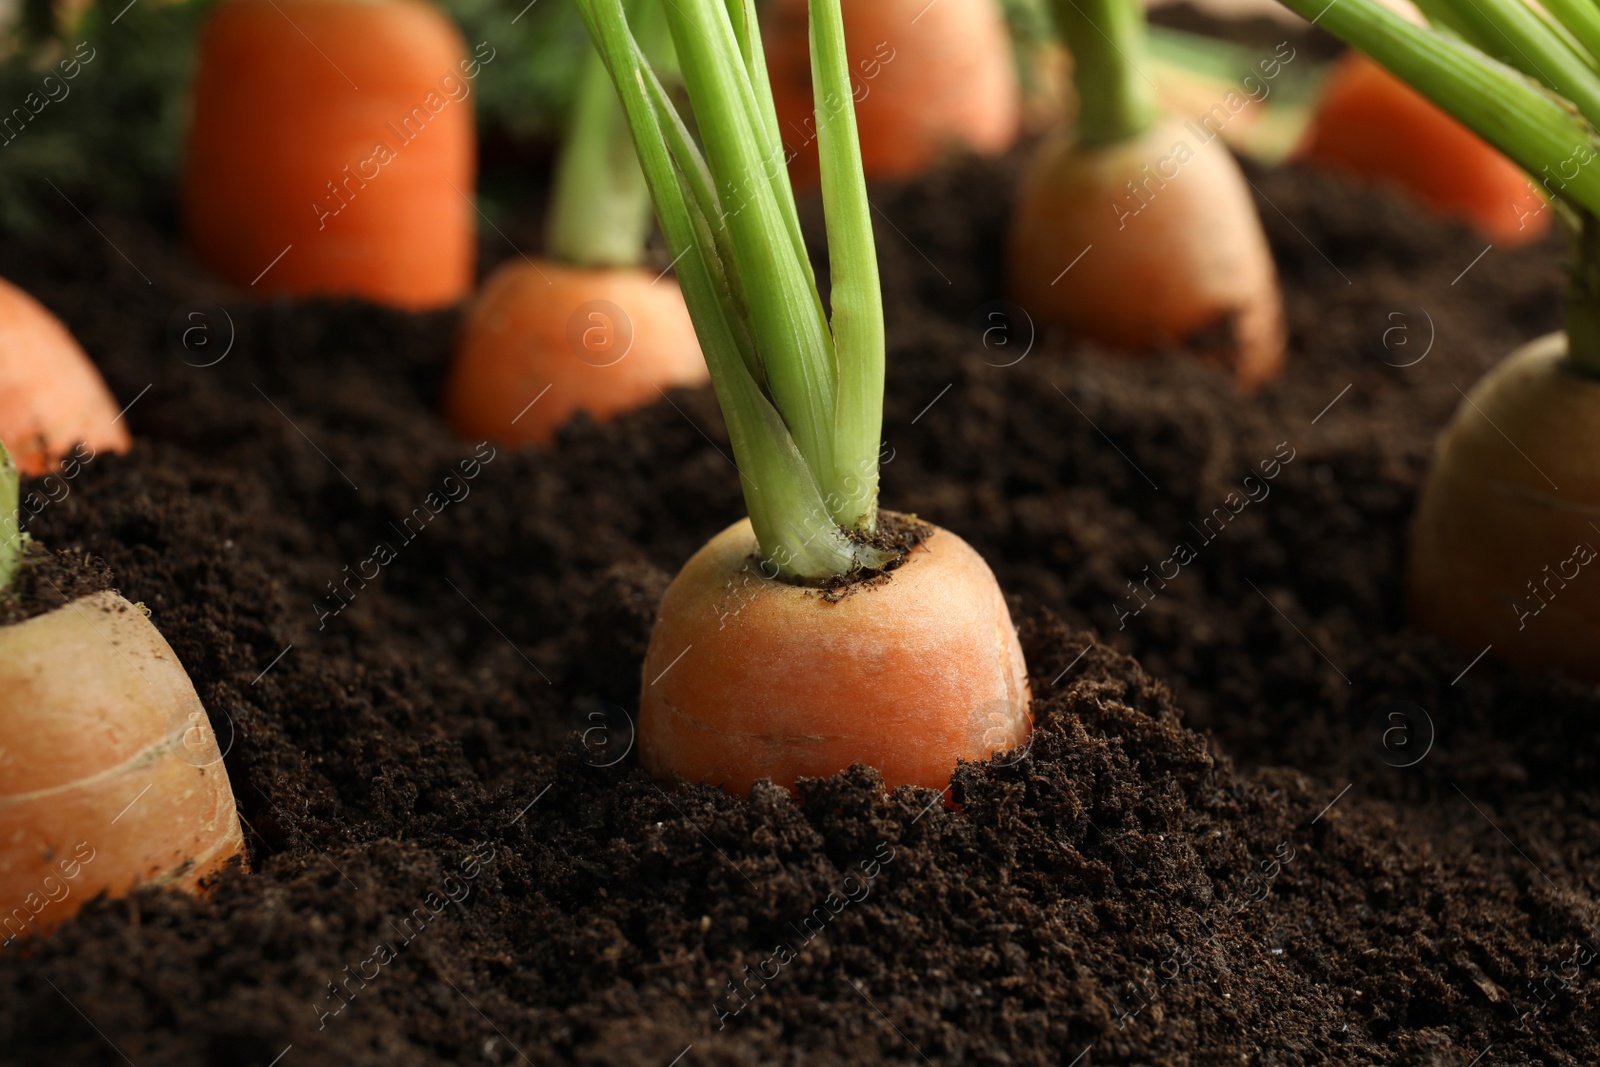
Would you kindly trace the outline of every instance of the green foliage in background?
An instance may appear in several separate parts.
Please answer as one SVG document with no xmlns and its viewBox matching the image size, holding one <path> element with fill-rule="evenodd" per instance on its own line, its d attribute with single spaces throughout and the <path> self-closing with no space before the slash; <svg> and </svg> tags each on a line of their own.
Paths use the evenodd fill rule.
<svg viewBox="0 0 1600 1067">
<path fill-rule="evenodd" d="M 72 210 L 66 199 L 81 208 L 109 206 L 140 212 L 160 210 L 176 168 L 184 118 L 184 90 L 191 72 L 192 42 L 203 11 L 200 4 L 157 6 L 149 0 L 140 0 L 124 11 L 127 0 L 116 0 L 116 6 L 94 2 L 67 26 L 48 26 L 31 7 L 8 35 L 7 57 L 0 65 L 0 226 L 9 231 L 35 227 Z M 79 62 L 75 77 L 66 78 L 61 64 Z"/>
</svg>

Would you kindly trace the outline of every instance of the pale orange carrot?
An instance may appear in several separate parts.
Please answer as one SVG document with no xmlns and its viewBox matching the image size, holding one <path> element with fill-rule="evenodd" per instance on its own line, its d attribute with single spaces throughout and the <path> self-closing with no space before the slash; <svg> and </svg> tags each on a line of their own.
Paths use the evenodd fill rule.
<svg viewBox="0 0 1600 1067">
<path fill-rule="evenodd" d="M 768 578 L 750 522 L 743 519 L 712 539 L 679 572 L 664 597 L 644 665 L 638 735 L 641 763 L 657 775 L 710 783 L 741 795 L 759 778 L 792 789 L 799 777 L 827 777 L 860 762 L 880 769 L 889 788 L 905 784 L 944 789 L 957 760 L 977 760 L 1024 744 L 1030 732 L 1029 691 L 1022 655 L 1006 604 L 988 565 L 962 538 L 937 529 L 879 584 L 862 586 L 835 602 L 818 591 Z"/>
<path fill-rule="evenodd" d="M 1524 346 L 1476 384 L 1440 439 L 1414 520 L 1409 549 L 1408 592 L 1412 618 L 1419 626 L 1454 638 L 1470 651 L 1492 646 L 1497 656 L 1522 666 L 1560 669 L 1577 676 L 1600 679 L 1600 539 L 1594 520 L 1600 515 L 1600 464 L 1589 444 L 1600 429 L 1600 381 L 1569 363 L 1567 335 L 1557 332 Z"/>
<path fill-rule="evenodd" d="M 62 323 L 24 291 L 0 278 L 0 437 L 23 472 L 35 476 L 46 473 L 81 441 L 100 451 L 126 452 L 132 441 L 117 405 L 96 368 Z"/>
<path fill-rule="evenodd" d="M 204 708 L 177 657 L 141 609 L 109 590 L 74 600 L 50 612 L 0 630 L 0 942 L 50 931 L 102 891 L 117 896 L 146 885 L 195 891 L 206 878 L 229 866 L 244 866 L 244 845 L 227 774 Z"/>
<path fill-rule="evenodd" d="M 1189 127 L 1170 121 L 1157 124 L 1141 135 L 1098 147 L 1081 148 L 1063 136 L 1042 146 L 1025 176 L 1017 198 L 1009 255 L 1011 287 L 1017 301 L 1040 321 L 1057 323 L 1117 349 L 1140 354 L 1184 345 L 1224 366 L 1247 388 L 1274 377 L 1283 367 L 1284 327 L 1275 267 L 1249 190 L 1233 158 L 1220 142 L 1197 142 Z"/>
<path fill-rule="evenodd" d="M 660 398 L 665 388 L 705 385 L 709 375 L 676 281 L 635 268 L 577 268 L 547 260 L 536 263 L 515 257 L 493 272 L 466 315 L 445 393 L 445 414 L 462 436 L 519 444 L 550 445 L 559 427 L 581 410 L 599 421 Z"/>
</svg>

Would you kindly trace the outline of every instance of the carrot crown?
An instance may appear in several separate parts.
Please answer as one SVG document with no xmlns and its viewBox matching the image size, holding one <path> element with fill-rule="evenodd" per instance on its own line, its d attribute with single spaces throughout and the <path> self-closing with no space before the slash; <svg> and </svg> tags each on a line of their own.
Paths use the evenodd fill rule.
<svg viewBox="0 0 1600 1067">
<path fill-rule="evenodd" d="M 839 0 L 811 0 L 810 19 L 813 78 L 831 280 L 831 318 L 825 310 L 804 244 L 757 28 L 754 0 L 674 0 L 663 7 L 701 142 L 696 145 L 634 36 L 624 0 L 576 0 L 616 87 L 728 428 L 747 506 L 763 554 L 776 572 L 797 580 L 817 581 L 887 561 L 883 553 L 862 543 L 876 525 L 884 369 L 883 311 Z"/>
<path fill-rule="evenodd" d="M 18 472 L 5 445 L 0 441 L 0 591 L 4 591 L 14 578 L 21 555 L 23 535 L 19 532 L 19 479 Z"/>
<path fill-rule="evenodd" d="M 1575 264 L 1567 301 L 1569 359 L 1589 374 L 1600 375 L 1600 195 L 1600 141 L 1595 128 L 1600 122 L 1600 10 L 1589 0 L 1543 0 L 1537 9 L 1519 0 L 1421 0 L 1419 5 L 1431 24 L 1420 27 L 1371 0 L 1281 0 L 1286 5 L 1368 55 L 1522 166 L 1557 204 L 1558 215 L 1575 236 Z"/>
</svg>

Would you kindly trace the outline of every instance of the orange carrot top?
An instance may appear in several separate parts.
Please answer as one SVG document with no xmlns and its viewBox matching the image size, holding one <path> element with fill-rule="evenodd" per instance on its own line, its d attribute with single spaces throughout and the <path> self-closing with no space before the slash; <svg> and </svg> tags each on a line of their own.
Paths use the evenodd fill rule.
<svg viewBox="0 0 1600 1067">
<path fill-rule="evenodd" d="M 631 136 L 604 62 L 592 50 L 581 72 L 575 107 L 557 164 L 546 229 L 546 255 L 538 260 L 515 256 L 492 272 L 465 316 L 443 403 L 448 420 L 463 437 L 508 443 L 550 445 L 561 426 L 580 410 L 598 421 L 658 399 L 669 387 L 704 385 L 708 374 L 678 284 L 667 272 L 645 268 L 644 259 L 652 221 L 649 191 L 632 145 Z M 639 36 L 649 52 L 670 51 L 660 5 L 633 5 L 643 9 Z"/>
<path fill-rule="evenodd" d="M 487 41 L 468 53 L 458 31 L 438 9 L 422 0 L 225 0 L 212 14 L 201 41 L 186 165 L 184 213 L 187 238 L 201 260 L 235 284 L 270 293 L 352 295 L 407 308 L 443 307 L 461 298 L 471 287 L 475 254 L 475 138 L 471 97 L 478 74 L 497 54 Z"/>
</svg>

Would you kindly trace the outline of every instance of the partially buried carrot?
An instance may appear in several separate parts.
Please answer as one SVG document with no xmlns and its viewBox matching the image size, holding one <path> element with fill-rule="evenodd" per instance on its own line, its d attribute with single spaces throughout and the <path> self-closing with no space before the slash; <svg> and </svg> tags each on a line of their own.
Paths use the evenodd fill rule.
<svg viewBox="0 0 1600 1067">
<path fill-rule="evenodd" d="M 1012 48 L 997 0 L 845 0 L 842 4 L 850 70 L 849 92 L 854 99 L 865 173 L 869 179 L 907 178 L 919 174 L 953 152 L 1001 153 L 1011 146 L 1019 131 L 1022 105 Z M 807 0 L 776 0 L 764 10 L 766 57 L 781 139 L 796 185 L 810 189 L 818 183 L 818 129 L 809 46 Z"/>
<path fill-rule="evenodd" d="M 665 8 L 705 150 L 703 155 L 634 43 L 621 0 L 580 0 L 623 102 L 726 422 L 750 517 L 713 538 L 679 573 L 662 602 L 642 674 L 638 735 L 642 764 L 660 779 L 707 782 L 741 794 L 763 778 L 792 789 L 800 777 L 831 775 L 857 763 L 877 767 L 889 787 L 910 784 L 945 789 L 958 760 L 977 760 L 1025 744 L 1032 726 L 1026 669 L 1007 607 L 988 565 L 955 534 L 878 511 L 878 466 L 884 381 L 884 323 L 870 211 L 858 146 L 840 0 L 812 0 L 810 16 L 816 97 L 826 102 L 819 120 L 822 194 L 829 249 L 831 317 L 818 294 L 785 172 L 762 165 L 779 151 L 779 132 L 763 67 L 753 2 L 677 0 Z"/>
<path fill-rule="evenodd" d="M 1020 746 L 1027 738 L 1027 677 L 1005 602 L 985 561 L 960 537 L 942 529 L 914 548 L 882 588 L 868 587 L 830 604 L 814 590 L 770 579 L 760 571 L 760 546 L 747 519 L 720 533 L 687 563 L 666 592 L 645 663 L 640 716 L 640 759 L 654 773 L 719 783 L 730 792 L 745 793 L 758 777 L 792 789 L 799 777 L 825 777 L 860 761 L 874 764 L 889 782 L 944 788 L 955 756 L 974 758 Z"/>
<path fill-rule="evenodd" d="M 184 184 L 184 220 L 188 241 L 202 261 L 229 281 L 267 293 L 356 296 L 405 308 L 439 307 L 459 301 L 471 287 L 475 254 L 474 182 L 476 162 L 471 97 L 474 80 L 495 52 L 486 42 L 468 56 L 458 30 L 435 8 L 421 0 L 226 0 L 213 12 L 201 40 Z"/>
<path fill-rule="evenodd" d="M 25 292 L 0 278 L 0 440 L 10 451 L 21 470 L 31 475 L 43 475 L 81 441 L 104 451 L 125 452 L 132 442 L 115 401 L 95 367 L 63 324 Z"/>
<path fill-rule="evenodd" d="M 539 260 L 512 258 L 492 273 L 464 319 L 445 394 L 445 414 L 462 436 L 512 444 L 551 444 L 558 429 L 580 410 L 600 421 L 659 398 L 668 387 L 705 385 L 709 378 L 678 283 L 665 272 L 642 267 L 651 222 L 648 192 L 605 66 L 595 53 L 584 68 L 573 118 L 558 166 L 548 220 L 548 256 Z M 646 24 L 658 30 L 644 38 L 664 37 L 665 29 L 653 4 Z"/>
<path fill-rule="evenodd" d="M 1412 527 L 1408 589 L 1412 618 L 1418 625 L 1453 638 L 1465 646 L 1494 646 L 1498 655 L 1528 666 L 1561 668 L 1589 677 L 1600 677 L 1600 565 L 1600 532 L 1593 523 L 1600 510 L 1600 465 L 1594 461 L 1592 444 L 1600 427 L 1600 380 L 1569 362 L 1568 337 L 1554 333 L 1520 348 L 1475 386 L 1442 435 Z"/>
<path fill-rule="evenodd" d="M 205 711 L 182 665 L 143 611 L 111 590 L 75 599 L 52 611 L 0 628 L 0 944 L 50 931 L 102 891 L 117 896 L 144 885 L 196 891 L 203 880 L 228 866 L 243 866 L 243 842 L 227 774 Z M 0 447 L 0 599 L 25 558 L 26 538 L 15 529 L 16 473 Z"/>
<path fill-rule="evenodd" d="M 1215 128 L 1162 119 L 1140 64 L 1145 51 L 1145 25 L 1136 0 L 1059 0 L 1054 9 L 1073 54 L 1080 109 L 1075 131 L 1061 131 L 1041 145 L 1023 177 L 1014 210 L 1008 256 L 1010 283 L 1016 300 L 1038 321 L 1063 325 L 1082 335 L 1133 355 L 1182 346 L 1226 368 L 1244 388 L 1253 387 L 1279 374 L 1284 362 L 1284 327 L 1276 271 L 1247 183 Z"/>
<path fill-rule="evenodd" d="M 1359 52 L 1349 52 L 1334 65 L 1296 158 L 1398 187 L 1441 212 L 1465 219 L 1498 245 L 1515 245 L 1539 239 L 1550 230 L 1552 213 L 1522 169 L 1457 120 Z"/>
<path fill-rule="evenodd" d="M 1285 0 L 1287 5 L 1364 52 L 1540 179 L 1573 241 L 1565 330 L 1525 345 L 1474 385 L 1439 438 L 1411 529 L 1406 587 L 1412 621 L 1455 640 L 1472 663 L 1488 653 L 1523 667 L 1560 669 L 1580 677 L 1600 680 L 1600 523 L 1600 464 L 1594 459 L 1600 434 L 1600 169 L 1592 165 L 1600 155 L 1600 12 L 1579 0 L 1550 0 L 1538 15 L 1520 0 L 1438 0 L 1427 7 L 1442 29 L 1414 25 L 1374 0 L 1345 0 L 1325 8 L 1320 0 Z"/>
</svg>

